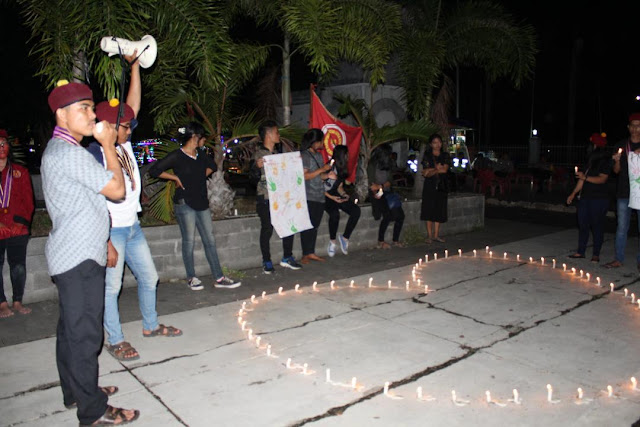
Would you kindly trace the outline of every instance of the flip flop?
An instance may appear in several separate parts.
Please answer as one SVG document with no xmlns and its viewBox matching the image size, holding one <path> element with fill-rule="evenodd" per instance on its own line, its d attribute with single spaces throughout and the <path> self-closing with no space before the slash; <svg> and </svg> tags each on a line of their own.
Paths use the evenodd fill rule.
<svg viewBox="0 0 640 427">
<path fill-rule="evenodd" d="M 623 265 L 622 263 L 616 260 L 615 260 L 603 265 L 605 266 L 604 267 L 608 269 L 617 268 L 622 267 Z"/>
<path fill-rule="evenodd" d="M 160 336 L 167 337 L 175 337 L 180 336 L 184 333 L 182 331 L 172 326 L 166 326 L 160 323 L 157 328 L 146 335 L 143 331 L 143 337 L 147 338 Z"/>
<path fill-rule="evenodd" d="M 102 392 L 108 397 L 109 397 L 115 394 L 120 390 L 117 386 L 105 386 L 103 387 L 99 387 Z M 72 409 L 78 406 L 77 405 L 77 404 L 78 403 L 74 402 L 70 404 L 65 404 L 65 408 L 68 409 Z"/>
</svg>

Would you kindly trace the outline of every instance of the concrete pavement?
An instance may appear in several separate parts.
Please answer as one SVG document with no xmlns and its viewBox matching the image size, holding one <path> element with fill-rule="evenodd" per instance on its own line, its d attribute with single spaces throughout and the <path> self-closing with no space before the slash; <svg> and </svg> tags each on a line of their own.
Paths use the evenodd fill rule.
<svg viewBox="0 0 640 427">
<path fill-rule="evenodd" d="M 346 425 L 595 425 L 630 425 L 640 418 L 640 392 L 631 389 L 630 376 L 640 377 L 637 355 L 640 348 L 640 309 L 621 293 L 623 288 L 640 296 L 636 266 L 610 271 L 584 260 L 565 259 L 576 247 L 577 229 L 493 219 L 487 220 L 485 230 L 449 237 L 444 245 L 418 245 L 399 250 L 358 252 L 293 272 L 286 271 L 269 278 L 249 270 L 241 288 L 233 291 L 188 291 L 183 284 L 162 284 L 158 296 L 162 322 L 184 328 L 183 337 L 142 339 L 139 319 L 124 323 L 125 336 L 142 353 L 139 362 L 119 363 L 106 353 L 100 356 L 102 385 L 117 384 L 121 391 L 110 400 L 113 404 L 140 409 L 143 415 L 134 425 Z M 57 381 L 54 351 L 55 339 L 45 327 L 27 327 L 22 339 L 5 331 L 38 320 L 55 324 L 55 309 L 42 302 L 32 317 L 17 316 L 2 323 L 0 418 L 2 425 L 72 425 L 77 422 L 74 411 L 65 411 Z M 135 318 L 135 292 L 130 291 L 121 299 L 125 318 Z M 259 349 L 236 319 L 243 301 L 251 311 L 242 312 L 245 328 L 261 338 Z M 411 273 L 413 263 L 427 252 L 431 261 L 420 268 L 414 282 Z M 602 256 L 604 262 L 612 258 L 612 236 L 608 234 Z M 584 270 L 583 278 L 562 272 L 562 263 Z M 637 238 L 629 239 L 627 258 L 633 261 Z M 522 404 L 509 402 L 516 388 Z M 416 388 L 422 387 L 423 400 L 416 399 Z M 578 386 L 585 392 L 580 402 L 576 397 Z M 608 283 L 613 282 L 617 291 L 610 295 Z M 491 245 L 492 260 L 484 250 L 485 245 Z M 547 383 L 554 389 L 549 403 Z M 602 287 L 596 287 L 595 276 L 601 277 Z M 249 301 L 251 294 L 257 295 L 257 305 Z M 549 267 L 552 259 L 557 259 L 556 270 Z M 277 295 L 279 285 L 285 289 L 285 295 Z M 272 357 L 267 356 L 266 345 L 271 345 Z M 384 383 L 389 381 L 389 393 L 384 393 Z M 352 377 L 356 377 L 356 390 L 351 388 Z M 458 258 L 457 249 L 462 248 L 465 256 Z M 263 290 L 268 293 L 267 301 L 260 298 Z M 433 292 L 424 293 L 425 282 Z M 301 293 L 292 289 L 300 282 Z M 328 367 L 331 382 L 325 381 Z M 332 279 L 339 289 L 329 287 Z M 34 340 L 23 338 L 31 332 Z M 367 287 L 371 276 L 374 288 Z M 318 292 L 311 286 L 317 280 Z M 514 260 L 519 253 L 523 262 Z"/>
</svg>

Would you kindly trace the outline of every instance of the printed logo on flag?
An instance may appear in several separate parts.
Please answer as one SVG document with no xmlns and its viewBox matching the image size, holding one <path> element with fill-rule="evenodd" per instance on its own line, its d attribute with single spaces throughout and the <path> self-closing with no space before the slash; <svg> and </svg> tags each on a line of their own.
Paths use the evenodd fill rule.
<svg viewBox="0 0 640 427">
<path fill-rule="evenodd" d="M 329 157 L 333 155 L 333 148 L 338 145 L 346 145 L 346 134 L 342 128 L 335 124 L 326 124 L 321 128 L 325 135 L 323 142 L 324 148 Z"/>
</svg>

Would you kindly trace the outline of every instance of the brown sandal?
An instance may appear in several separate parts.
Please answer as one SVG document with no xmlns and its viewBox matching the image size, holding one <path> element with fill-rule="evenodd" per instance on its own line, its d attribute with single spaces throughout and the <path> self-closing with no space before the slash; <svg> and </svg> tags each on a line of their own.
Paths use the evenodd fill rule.
<svg viewBox="0 0 640 427">
<path fill-rule="evenodd" d="M 116 425 L 120 425 L 127 424 L 134 421 L 138 419 L 140 415 L 140 410 L 133 410 L 134 412 L 133 416 L 128 419 L 124 411 L 130 411 L 126 409 L 113 407 L 108 404 L 107 409 L 103 415 L 98 419 L 92 423 L 88 425 L 84 424 L 80 424 L 80 426 L 93 426 Z"/>
<path fill-rule="evenodd" d="M 605 268 L 609 269 L 622 267 L 624 265 L 620 262 L 621 261 L 615 260 L 603 265 Z"/>
<path fill-rule="evenodd" d="M 116 359 L 120 361 L 131 361 L 138 360 L 140 357 L 137 351 L 132 347 L 130 343 L 124 341 L 120 343 L 115 345 L 105 345 L 105 347 L 109 353 Z"/>
<path fill-rule="evenodd" d="M 180 330 L 172 326 L 166 326 L 160 323 L 157 328 L 149 333 L 143 333 L 143 337 L 154 337 L 158 336 L 171 337 L 175 337 L 180 336 L 184 333 Z"/>
<path fill-rule="evenodd" d="M 120 390 L 117 386 L 103 386 L 105 387 L 100 387 L 100 390 L 108 397 L 109 397 L 115 394 Z M 65 408 L 67 409 L 71 409 L 76 407 L 78 403 L 74 402 L 70 404 L 65 404 Z"/>
</svg>

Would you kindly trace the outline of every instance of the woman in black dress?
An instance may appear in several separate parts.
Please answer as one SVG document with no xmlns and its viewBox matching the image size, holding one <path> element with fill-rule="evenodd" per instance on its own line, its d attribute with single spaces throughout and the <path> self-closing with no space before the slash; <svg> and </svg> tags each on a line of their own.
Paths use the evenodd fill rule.
<svg viewBox="0 0 640 427">
<path fill-rule="evenodd" d="M 433 134 L 429 139 L 429 146 L 423 157 L 422 164 L 423 168 L 422 173 L 424 180 L 421 211 L 421 220 L 426 221 L 426 225 L 428 237 L 426 242 L 430 243 L 434 240 L 438 242 L 445 242 L 439 235 L 441 224 L 447 221 L 448 175 L 447 177 L 450 161 L 450 154 L 444 149 L 442 139 L 439 134 Z"/>
</svg>

